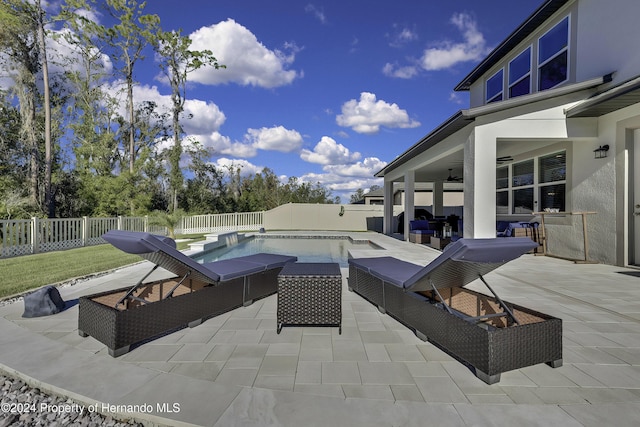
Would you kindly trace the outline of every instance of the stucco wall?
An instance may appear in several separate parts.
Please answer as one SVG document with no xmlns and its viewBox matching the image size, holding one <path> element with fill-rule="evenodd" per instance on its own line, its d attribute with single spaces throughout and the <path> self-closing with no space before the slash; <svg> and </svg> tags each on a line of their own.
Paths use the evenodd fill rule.
<svg viewBox="0 0 640 427">
<path fill-rule="evenodd" d="M 372 222 L 379 222 L 381 227 L 381 219 L 376 220 L 372 218 L 383 218 L 383 206 L 365 205 L 309 204 L 296 204 L 290 203 L 265 212 L 263 221 L 265 230 L 320 230 L 343 231 L 367 231 L 367 226 L 371 227 Z"/>
</svg>

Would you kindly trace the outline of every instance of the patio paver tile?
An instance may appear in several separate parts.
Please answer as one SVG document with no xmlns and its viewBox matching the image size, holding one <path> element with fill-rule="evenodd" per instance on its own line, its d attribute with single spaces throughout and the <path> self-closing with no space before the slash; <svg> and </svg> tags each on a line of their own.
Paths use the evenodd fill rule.
<svg viewBox="0 0 640 427">
<path fill-rule="evenodd" d="M 389 385 L 350 385 L 346 384 L 342 386 L 346 398 L 372 399 L 395 400 L 394 395 Z"/>
<path fill-rule="evenodd" d="M 401 362 L 358 362 L 358 366 L 360 374 L 362 380 L 362 384 L 410 385 L 415 384 L 414 380 L 406 365 Z"/>
<path fill-rule="evenodd" d="M 358 368 L 357 362 L 344 362 L 323 362 L 321 366 L 321 380 L 323 384 L 362 384 L 362 380 Z"/>
<path fill-rule="evenodd" d="M 298 357 L 296 356 L 273 355 L 273 356 L 266 355 L 263 360 L 258 372 L 258 376 L 289 376 L 294 377 L 295 375 L 298 363 Z"/>
<path fill-rule="evenodd" d="M 425 402 L 432 403 L 468 403 L 469 401 L 464 394 L 451 378 L 445 377 L 425 377 L 421 378 L 416 378 L 415 382 L 417 386 L 424 398 Z"/>
</svg>

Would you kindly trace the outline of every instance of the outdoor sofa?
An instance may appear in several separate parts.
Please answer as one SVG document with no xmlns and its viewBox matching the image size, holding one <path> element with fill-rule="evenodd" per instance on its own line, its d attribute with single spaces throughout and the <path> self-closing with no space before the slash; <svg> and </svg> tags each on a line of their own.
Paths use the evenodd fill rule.
<svg viewBox="0 0 640 427">
<path fill-rule="evenodd" d="M 480 379 L 489 384 L 500 382 L 500 373 L 540 363 L 546 363 L 553 367 L 562 366 L 562 324 L 560 319 L 520 306 L 503 301 L 486 282 L 484 276 L 505 263 L 522 255 L 536 245 L 530 238 L 515 237 L 507 239 L 460 239 L 446 247 L 442 254 L 425 267 L 389 257 L 349 259 L 349 288 L 414 330 L 419 338 L 430 341 L 470 367 Z M 463 287 L 479 278 L 490 292 L 492 297 Z"/>
<path fill-rule="evenodd" d="M 434 236 L 436 231 L 435 226 L 431 225 L 429 220 L 413 220 L 409 222 L 410 232 L 409 236 L 412 243 L 429 243 L 431 236 Z"/>
<path fill-rule="evenodd" d="M 79 334 L 84 337 L 90 335 L 107 346 L 111 356 L 116 357 L 128 352 L 134 346 L 187 326 L 196 326 L 206 319 L 251 303 L 255 300 L 277 292 L 278 274 L 285 264 L 296 261 L 298 257 L 292 256 L 262 253 L 230 259 L 201 264 L 177 250 L 173 239 L 141 232 L 111 230 L 102 236 L 108 242 L 127 253 L 137 254 L 155 264 L 151 271 L 132 286 L 81 297 L 79 301 L 79 315 L 78 326 Z M 173 279 L 143 283 L 159 266 L 176 275 Z"/>
</svg>

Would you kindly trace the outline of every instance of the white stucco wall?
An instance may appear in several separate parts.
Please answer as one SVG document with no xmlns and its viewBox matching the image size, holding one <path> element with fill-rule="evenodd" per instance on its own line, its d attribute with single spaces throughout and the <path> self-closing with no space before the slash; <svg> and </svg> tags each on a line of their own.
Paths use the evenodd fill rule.
<svg viewBox="0 0 640 427">
<path fill-rule="evenodd" d="M 578 11 L 576 18 L 577 32 L 576 54 L 579 59 L 576 69 L 576 80 L 580 81 L 588 79 L 615 71 L 613 86 L 637 76 L 640 72 L 640 55 L 638 55 L 638 40 L 640 40 L 640 25 L 638 25 L 638 16 L 640 16 L 640 0 L 615 0 L 610 2 L 599 0 L 580 0 L 578 4 Z"/>
<path fill-rule="evenodd" d="M 367 231 L 367 224 L 368 218 L 383 218 L 383 206 L 375 205 L 356 205 L 318 204 L 299 204 L 289 203 L 265 212 L 263 222 L 265 230 L 319 230 L 342 231 Z M 398 208 L 396 215 L 400 212 Z"/>
<path fill-rule="evenodd" d="M 640 40 L 640 27 L 637 22 L 640 14 L 640 0 L 617 0 L 610 2 L 599 0 L 578 0 L 569 3 L 563 7 L 548 21 L 514 48 L 502 61 L 494 66 L 472 85 L 470 91 L 470 107 L 476 107 L 485 104 L 485 84 L 487 79 L 504 67 L 505 87 L 507 87 L 508 63 L 530 45 L 533 52 L 532 70 L 533 92 L 536 92 L 537 41 L 541 35 L 566 16 L 570 15 L 570 25 L 571 29 L 569 79 L 565 84 L 577 83 L 614 72 L 613 81 L 606 86 L 614 86 L 637 76 L 640 72 L 640 55 L 635 54 L 638 50 L 638 40 Z"/>
</svg>

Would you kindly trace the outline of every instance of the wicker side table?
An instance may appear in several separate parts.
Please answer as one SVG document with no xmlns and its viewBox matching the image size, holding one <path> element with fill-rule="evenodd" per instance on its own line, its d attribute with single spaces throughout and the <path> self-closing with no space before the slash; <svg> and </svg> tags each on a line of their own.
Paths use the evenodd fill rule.
<svg viewBox="0 0 640 427">
<path fill-rule="evenodd" d="M 342 306 L 341 302 L 342 290 L 342 278 L 338 263 L 287 263 L 278 275 L 277 330 L 278 335 L 284 325 L 299 325 L 338 326 L 341 335 Z"/>
</svg>

